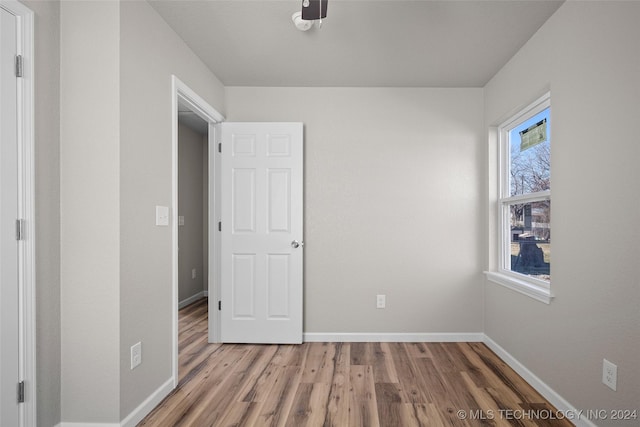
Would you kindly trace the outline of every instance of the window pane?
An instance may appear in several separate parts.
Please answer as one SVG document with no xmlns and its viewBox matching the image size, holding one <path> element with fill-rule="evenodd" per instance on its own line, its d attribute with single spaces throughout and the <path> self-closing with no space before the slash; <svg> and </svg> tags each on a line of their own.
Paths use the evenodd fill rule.
<svg viewBox="0 0 640 427">
<path fill-rule="evenodd" d="M 550 282 L 550 247 L 551 243 L 550 226 L 550 200 L 521 204 L 513 204 L 509 206 L 510 212 L 510 265 L 511 271 L 523 274 Z"/>
<path fill-rule="evenodd" d="M 510 196 L 533 193 L 550 189 L 550 134 L 549 107 L 538 114 L 520 124 L 509 132 L 510 160 Z"/>
</svg>

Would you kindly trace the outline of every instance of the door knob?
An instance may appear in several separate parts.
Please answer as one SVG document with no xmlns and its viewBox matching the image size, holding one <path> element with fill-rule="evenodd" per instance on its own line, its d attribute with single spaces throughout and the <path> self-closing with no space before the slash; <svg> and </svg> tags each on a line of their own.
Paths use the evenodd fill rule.
<svg viewBox="0 0 640 427">
<path fill-rule="evenodd" d="M 296 248 L 301 247 L 299 246 L 304 246 L 304 242 L 298 242 L 297 240 L 293 240 L 291 243 L 291 247 L 295 249 Z"/>
</svg>

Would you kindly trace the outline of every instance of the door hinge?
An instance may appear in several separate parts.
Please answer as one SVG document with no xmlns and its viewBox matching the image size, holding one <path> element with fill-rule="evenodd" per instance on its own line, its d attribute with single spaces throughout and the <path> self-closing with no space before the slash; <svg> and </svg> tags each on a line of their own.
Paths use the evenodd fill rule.
<svg viewBox="0 0 640 427">
<path fill-rule="evenodd" d="M 221 311 L 221 302 L 219 299 L 218 304 L 218 310 Z"/>
<path fill-rule="evenodd" d="M 221 221 L 219 221 L 218 224 L 218 231 L 222 232 L 221 231 L 222 225 L 221 226 Z"/>
<path fill-rule="evenodd" d="M 24 403 L 25 399 L 25 385 L 24 381 L 22 381 L 18 383 L 17 392 L 17 399 L 18 403 Z"/>
<path fill-rule="evenodd" d="M 22 55 L 16 55 L 15 66 L 15 71 L 16 77 L 23 77 L 23 59 Z"/>
<path fill-rule="evenodd" d="M 221 153 L 222 153 L 222 143 L 218 143 L 218 152 Z"/>
<path fill-rule="evenodd" d="M 20 241 L 25 239 L 25 221 L 22 219 L 16 219 L 16 240 Z"/>
</svg>

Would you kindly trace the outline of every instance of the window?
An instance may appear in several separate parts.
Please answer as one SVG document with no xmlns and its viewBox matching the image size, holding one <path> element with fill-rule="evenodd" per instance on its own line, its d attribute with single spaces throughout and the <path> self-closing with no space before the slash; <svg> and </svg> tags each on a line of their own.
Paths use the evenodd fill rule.
<svg viewBox="0 0 640 427">
<path fill-rule="evenodd" d="M 548 93 L 499 127 L 499 188 L 497 206 L 499 230 L 498 255 L 498 273 L 489 274 L 490 279 L 548 303 L 551 297 L 550 287 L 551 277 L 551 177 L 550 173 L 551 151 L 551 133 L 550 96 Z"/>
</svg>

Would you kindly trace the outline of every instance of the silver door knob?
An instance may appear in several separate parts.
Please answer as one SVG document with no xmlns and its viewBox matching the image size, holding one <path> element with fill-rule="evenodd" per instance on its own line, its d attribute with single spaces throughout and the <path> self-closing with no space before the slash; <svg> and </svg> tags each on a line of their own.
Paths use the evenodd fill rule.
<svg viewBox="0 0 640 427">
<path fill-rule="evenodd" d="M 304 246 L 304 243 L 302 242 L 298 242 L 297 240 L 293 240 L 291 243 L 291 247 L 295 249 L 296 248 L 301 247 L 299 246 Z"/>
</svg>

